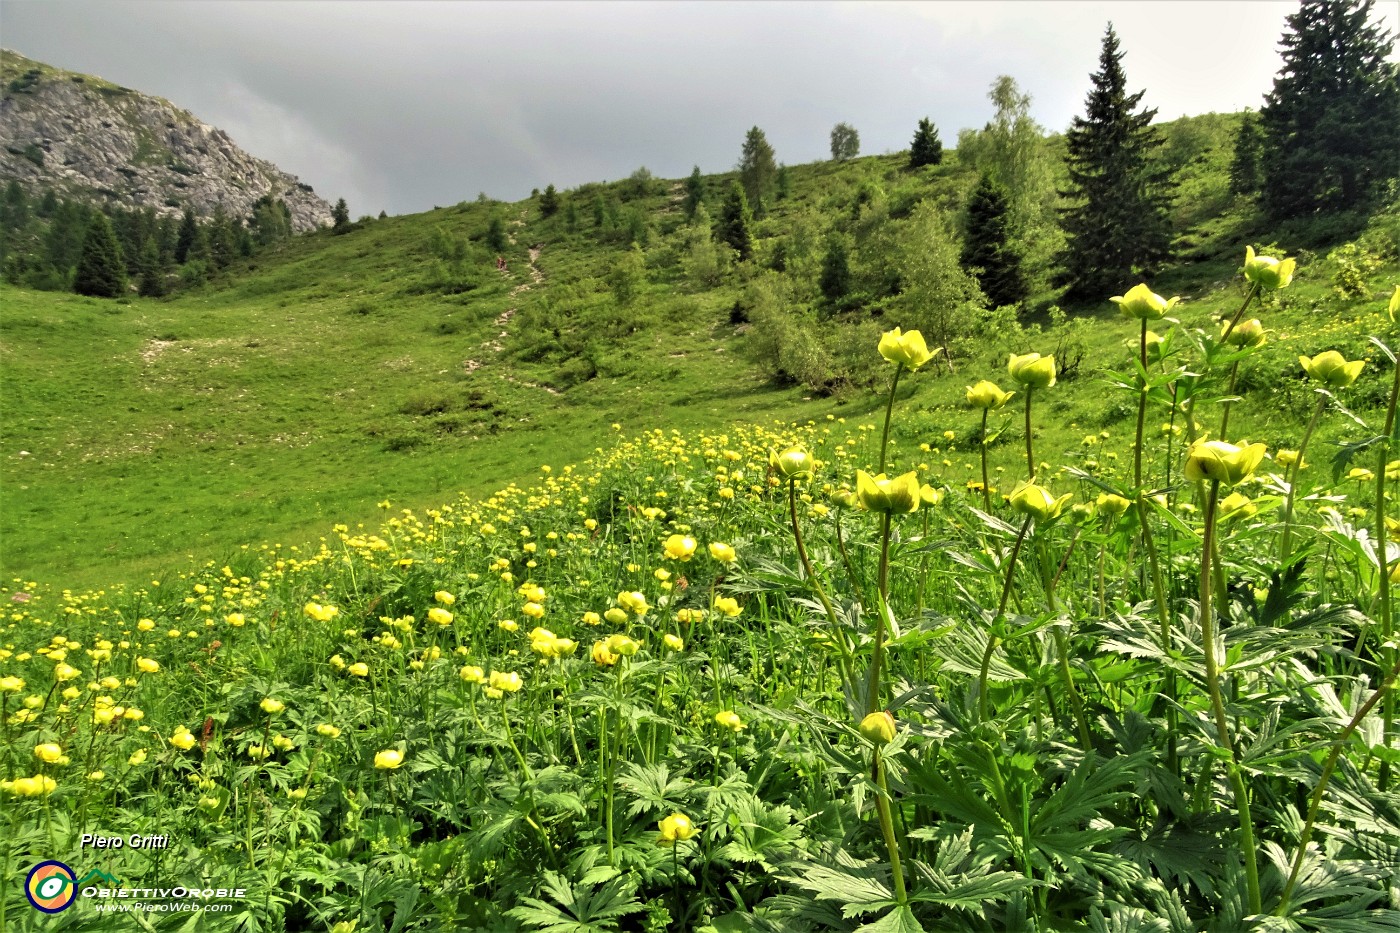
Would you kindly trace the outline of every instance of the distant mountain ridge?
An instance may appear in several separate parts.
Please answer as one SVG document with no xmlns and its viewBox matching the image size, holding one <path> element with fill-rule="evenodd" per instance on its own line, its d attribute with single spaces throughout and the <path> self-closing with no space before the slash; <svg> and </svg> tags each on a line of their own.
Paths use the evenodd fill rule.
<svg viewBox="0 0 1400 933">
<path fill-rule="evenodd" d="M 161 215 L 179 214 L 186 205 L 205 218 L 220 206 L 232 217 L 247 217 L 261 196 L 283 199 L 290 211 L 293 231 L 302 232 L 331 224 L 331 206 L 295 177 L 239 148 L 226 133 L 167 101 L 91 76 L 57 69 L 4 48 L 0 55 L 0 183 L 15 180 L 32 191 L 47 187 L 66 195 L 85 196 L 131 208 L 152 207 Z"/>
</svg>

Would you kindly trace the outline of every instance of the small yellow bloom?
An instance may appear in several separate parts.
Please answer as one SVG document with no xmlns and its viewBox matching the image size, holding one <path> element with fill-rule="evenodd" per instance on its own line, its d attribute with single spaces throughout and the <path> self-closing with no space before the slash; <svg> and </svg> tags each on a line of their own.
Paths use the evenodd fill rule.
<svg viewBox="0 0 1400 933">
<path fill-rule="evenodd" d="M 462 680 L 468 683 L 478 684 L 486 682 L 486 676 L 484 671 L 481 667 L 472 665 L 467 665 L 460 668 L 459 675 Z"/>
<path fill-rule="evenodd" d="M 1247 246 L 1244 270 L 1245 278 L 1253 284 L 1263 288 L 1278 289 L 1287 287 L 1291 281 L 1296 265 L 1296 259 L 1290 258 L 1281 261 L 1270 257 L 1256 257 L 1252 246 Z"/>
<path fill-rule="evenodd" d="M 612 607 L 604 612 L 603 616 L 606 620 L 615 625 L 620 625 L 626 623 L 629 617 L 625 611 L 617 607 Z"/>
<path fill-rule="evenodd" d="M 871 511 L 893 513 L 906 513 L 915 511 L 921 503 L 920 486 L 916 470 L 891 479 L 882 473 L 872 477 L 863 471 L 857 471 L 857 501 L 862 508 Z"/>
<path fill-rule="evenodd" d="M 260 704 L 261 709 L 272 716 L 285 710 L 285 705 L 280 701 L 274 698 L 269 697 L 263 699 Z"/>
<path fill-rule="evenodd" d="M 594 643 L 590 652 L 592 660 L 597 664 L 601 666 L 611 666 L 616 664 L 621 657 L 609 649 L 608 644 L 606 640 L 599 640 Z"/>
<path fill-rule="evenodd" d="M 443 590 L 439 590 L 434 595 L 435 600 L 445 606 L 450 606 L 454 604 L 456 600 L 455 595 L 450 592 Z"/>
<path fill-rule="evenodd" d="M 966 400 L 970 406 L 988 411 L 1002 408 L 1017 393 L 1003 391 L 994 382 L 983 380 L 966 389 Z"/>
<path fill-rule="evenodd" d="M 311 618 L 317 621 L 324 622 L 332 621 L 339 613 L 338 608 L 333 606 L 324 606 L 318 603 L 312 602 L 308 602 L 304 607 L 304 613 Z"/>
<path fill-rule="evenodd" d="M 147 751 L 144 749 L 139 749 L 128 758 L 128 764 L 131 766 L 139 766 L 145 762 L 147 758 Z"/>
<path fill-rule="evenodd" d="M 357 677 L 367 677 L 369 673 L 369 668 L 366 662 L 357 662 L 350 665 L 347 669 L 348 673 Z"/>
<path fill-rule="evenodd" d="M 61 746 L 53 743 L 43 743 L 35 746 L 33 750 L 35 756 L 46 763 L 52 764 L 57 762 L 64 757 Z"/>
<path fill-rule="evenodd" d="M 659 832 L 659 843 L 670 847 L 679 841 L 684 841 L 693 837 L 697 831 L 689 818 L 682 813 L 676 812 L 658 822 Z"/>
<path fill-rule="evenodd" d="M 672 650 L 677 651 L 683 650 L 684 646 L 684 642 L 681 637 L 672 633 L 668 633 L 663 636 L 663 643 Z"/>
<path fill-rule="evenodd" d="M 1347 361 L 1338 351 L 1330 350 L 1311 358 L 1299 355 L 1299 361 L 1308 376 L 1331 388 L 1346 388 L 1353 384 L 1365 366 L 1365 360 Z"/>
<path fill-rule="evenodd" d="M 1392 324 L 1400 323 L 1400 285 L 1397 285 L 1394 290 L 1387 306 L 1387 312 Z"/>
<path fill-rule="evenodd" d="M 581 618 L 581 621 L 585 624 L 592 626 L 596 626 L 600 624 L 602 620 L 601 616 L 595 612 L 590 611 L 584 613 Z"/>
<path fill-rule="evenodd" d="M 1225 339 L 1229 345 L 1241 348 L 1251 348 L 1263 345 L 1266 341 L 1265 331 L 1261 321 L 1256 318 L 1241 322 L 1234 327 Z M 1225 328 L 1230 327 L 1227 320 L 1222 327 L 1222 336 Z"/>
<path fill-rule="evenodd" d="M 55 677 L 58 681 L 66 681 L 74 679 L 79 676 L 81 672 L 67 663 L 61 663 L 56 666 L 54 671 Z"/>
<path fill-rule="evenodd" d="M 736 561 L 737 557 L 736 553 L 733 547 L 725 543 L 717 542 L 713 542 L 708 545 L 708 550 L 712 558 L 719 562 L 728 564 Z"/>
<path fill-rule="evenodd" d="M 1023 355 L 1011 355 L 1008 362 L 1008 371 L 1012 378 L 1027 388 L 1048 388 L 1056 385 L 1056 371 L 1054 357 L 1033 353 Z"/>
<path fill-rule="evenodd" d="M 1249 518 L 1257 514 L 1258 508 L 1249 498 L 1238 492 L 1233 492 L 1219 503 L 1220 517 L 1230 519 Z"/>
<path fill-rule="evenodd" d="M 878 349 L 882 357 L 888 361 L 914 372 L 934 357 L 934 353 L 928 350 L 923 335 L 917 330 L 902 332 L 898 326 L 891 331 L 884 333 L 879 342 Z"/>
<path fill-rule="evenodd" d="M 191 732 L 184 726 L 179 726 L 171 736 L 169 740 L 170 744 L 183 751 L 187 751 L 195 745 L 197 740 Z"/>
<path fill-rule="evenodd" d="M 1185 471 L 1187 479 L 1192 481 L 1217 480 L 1229 486 L 1236 485 L 1252 474 L 1264 457 L 1266 446 L 1261 443 L 1239 446 L 1220 441 L 1202 441 L 1195 444 L 1188 450 Z"/>
<path fill-rule="evenodd" d="M 27 683 L 23 679 L 15 676 L 7 676 L 0 679 L 0 692 L 13 693 L 23 691 Z"/>
<path fill-rule="evenodd" d="M 1308 463 L 1304 460 L 1300 463 L 1298 451 L 1294 450 L 1279 450 L 1274 457 L 1275 461 L 1280 465 L 1286 467 L 1293 467 L 1296 463 L 1299 470 L 1305 469 Z"/>
<path fill-rule="evenodd" d="M 620 634 L 612 634 L 606 640 L 604 644 L 608 652 L 621 656 L 634 656 L 640 648 L 639 643 L 627 636 Z"/>
<path fill-rule="evenodd" d="M 1125 295 L 1110 298 L 1111 301 L 1119 305 L 1120 312 L 1126 317 L 1140 321 L 1159 320 L 1180 300 L 1176 297 L 1168 300 L 1154 293 L 1144 284 L 1139 284 L 1130 289 Z"/>
<path fill-rule="evenodd" d="M 774 469 L 784 478 L 796 481 L 810 479 L 813 471 L 813 460 L 810 454 L 798 447 L 792 447 L 780 454 L 770 452 L 769 460 L 770 466 Z"/>
<path fill-rule="evenodd" d="M 1022 481 L 1008 497 L 1008 501 L 1014 510 L 1023 515 L 1031 516 L 1038 522 L 1044 523 L 1057 518 L 1061 513 L 1065 504 L 1073 497 L 1073 492 L 1057 498 L 1048 490 L 1036 484 Z"/>
<path fill-rule="evenodd" d="M 863 718 L 858 728 L 861 734 L 877 746 L 887 744 L 893 740 L 896 734 L 896 722 L 890 711 L 878 711 L 869 714 Z"/>
<path fill-rule="evenodd" d="M 246 619 L 242 613 L 234 612 L 225 616 L 225 622 L 232 627 L 241 627 L 245 625 Z"/>
<path fill-rule="evenodd" d="M 644 594 L 636 591 L 620 592 L 616 601 L 620 607 L 630 611 L 638 617 L 643 617 L 650 608 L 647 603 Z"/>
<path fill-rule="evenodd" d="M 341 730 L 333 724 L 323 723 L 316 726 L 317 733 L 324 737 L 333 739 L 338 738 L 341 734 Z"/>
<path fill-rule="evenodd" d="M 726 710 L 715 714 L 714 720 L 718 725 L 736 732 L 741 731 L 744 727 L 744 723 L 736 712 Z"/>
<path fill-rule="evenodd" d="M 667 538 L 663 545 L 663 551 L 668 559 L 679 561 L 690 561 L 697 547 L 697 543 L 694 538 L 687 535 L 674 534 Z"/>
<path fill-rule="evenodd" d="M 540 603 L 534 602 L 526 602 L 521 610 L 521 613 L 531 618 L 537 619 L 542 618 L 545 613 L 545 609 Z"/>
<path fill-rule="evenodd" d="M 1097 497 L 1096 504 L 1099 509 L 1110 515 L 1121 515 L 1130 507 L 1131 503 L 1128 499 L 1111 493 L 1105 493 Z"/>
<path fill-rule="evenodd" d="M 742 610 L 739 604 L 735 598 L 721 596 L 715 598 L 712 608 L 717 612 L 721 613 L 727 617 L 734 618 L 741 614 Z"/>
<path fill-rule="evenodd" d="M 494 689 L 509 693 L 518 692 L 523 686 L 523 681 L 518 673 L 512 672 L 493 671 L 489 676 L 488 681 L 490 687 Z"/>
<path fill-rule="evenodd" d="M 453 622 L 454 614 L 441 607 L 433 607 L 428 610 L 427 614 L 429 621 L 442 626 L 450 625 Z"/>
<path fill-rule="evenodd" d="M 399 768 L 402 764 L 404 759 L 403 753 L 395 749 L 387 749 L 376 753 L 374 759 L 374 767 L 381 770 L 391 770 Z"/>
</svg>

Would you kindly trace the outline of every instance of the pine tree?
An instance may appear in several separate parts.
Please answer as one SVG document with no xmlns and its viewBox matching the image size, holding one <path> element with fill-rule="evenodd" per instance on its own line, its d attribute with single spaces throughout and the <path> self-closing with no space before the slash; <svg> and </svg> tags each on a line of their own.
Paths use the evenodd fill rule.
<svg viewBox="0 0 1400 933">
<path fill-rule="evenodd" d="M 752 217 L 744 187 L 736 181 L 731 184 L 730 193 L 722 206 L 716 227 L 716 238 L 734 248 L 740 261 L 748 261 L 752 256 L 752 243 L 749 228 Z"/>
<path fill-rule="evenodd" d="M 554 215 L 559 210 L 560 202 L 558 194 L 555 187 L 552 183 L 547 185 L 539 200 L 539 206 L 542 217 L 549 217 Z"/>
<path fill-rule="evenodd" d="M 1168 171 L 1157 165 L 1153 152 L 1165 143 L 1160 133 L 1151 123 L 1156 109 L 1135 113 L 1144 92 L 1127 95 L 1118 39 L 1110 23 L 1103 39 L 1099 71 L 1090 76 L 1094 86 L 1087 97 L 1086 118 L 1076 117 L 1067 135 L 1067 167 L 1071 188 L 1062 194 L 1076 202 L 1062 212 L 1062 225 L 1068 241 L 1062 259 L 1062 280 L 1076 295 L 1104 297 L 1121 292 L 1168 257 L 1170 249 L 1169 206 L 1173 184 Z"/>
<path fill-rule="evenodd" d="M 151 237 L 145 242 L 140 255 L 138 289 L 141 297 L 162 297 L 167 293 L 166 282 L 167 269 L 163 261 L 162 255 L 155 237 Z"/>
<path fill-rule="evenodd" d="M 974 274 L 983 292 L 994 307 L 1020 304 L 1029 294 L 1021 265 L 1022 259 L 1011 231 L 1009 205 L 1004 191 L 985 174 L 967 205 L 966 232 L 961 259 L 963 267 Z"/>
<path fill-rule="evenodd" d="M 834 126 L 830 135 L 830 148 L 833 161 L 847 161 L 859 154 L 859 134 L 849 123 L 841 122 Z"/>
<path fill-rule="evenodd" d="M 774 151 L 760 127 L 754 126 L 748 131 L 742 149 L 738 170 L 747 200 L 755 215 L 762 216 L 764 200 L 772 190 L 777 172 Z"/>
<path fill-rule="evenodd" d="M 911 145 L 909 167 L 916 168 L 927 165 L 940 165 L 943 158 L 943 148 L 936 129 L 932 122 L 927 118 L 922 118 L 919 123 Z"/>
<path fill-rule="evenodd" d="M 778 167 L 775 184 L 775 199 L 780 201 L 785 199 L 789 196 L 791 188 L 790 174 L 788 168 L 785 163 L 781 163 Z"/>
<path fill-rule="evenodd" d="M 333 208 L 332 213 L 333 224 L 335 229 L 341 229 L 348 225 L 350 221 L 349 215 L 348 206 L 344 198 L 339 198 Z"/>
<path fill-rule="evenodd" d="M 119 245 L 109 220 L 100 211 L 94 211 L 85 235 L 75 274 L 73 288 L 76 293 L 88 296 L 114 298 L 124 293 L 126 285 L 125 269 Z"/>
<path fill-rule="evenodd" d="M 194 212 L 187 206 L 183 213 L 177 237 L 174 256 L 176 263 L 183 264 L 188 261 L 189 255 L 195 244 L 197 233 L 197 225 Z"/>
<path fill-rule="evenodd" d="M 1261 111 L 1264 144 L 1261 154 L 1263 208 L 1274 218 L 1304 216 L 1318 211 L 1362 209 L 1385 182 L 1400 175 L 1400 74 L 1386 59 L 1393 46 L 1393 36 L 1370 21 L 1372 0 L 1304 0 L 1299 10 L 1286 18 L 1288 29 L 1282 37 L 1283 65 Z"/>
<path fill-rule="evenodd" d="M 1232 195 L 1252 195 L 1258 193 L 1261 187 L 1261 174 L 1260 159 L 1263 136 L 1257 115 L 1247 110 L 1244 114 L 1235 136 L 1233 157 L 1231 165 L 1229 190 Z"/>
<path fill-rule="evenodd" d="M 685 199 L 684 206 L 685 214 L 688 220 L 693 220 L 697 209 L 703 201 L 704 195 L 704 183 L 700 168 L 696 165 L 686 180 L 685 185 Z"/>
</svg>

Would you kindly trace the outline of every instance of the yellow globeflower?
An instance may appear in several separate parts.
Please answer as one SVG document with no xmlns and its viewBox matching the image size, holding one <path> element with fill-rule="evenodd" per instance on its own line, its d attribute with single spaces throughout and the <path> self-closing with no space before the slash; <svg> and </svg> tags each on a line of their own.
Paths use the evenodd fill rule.
<svg viewBox="0 0 1400 933">
<path fill-rule="evenodd" d="M 446 590 L 441 590 L 434 593 L 434 598 L 440 603 L 445 606 L 450 606 L 454 604 L 456 600 L 456 596 Z"/>
<path fill-rule="evenodd" d="M 308 602 L 304 607 L 304 613 L 311 618 L 317 621 L 324 622 L 332 621 L 339 613 L 338 607 L 330 606 L 324 606 L 318 603 L 312 602 Z"/>
<path fill-rule="evenodd" d="M 676 842 L 688 840 L 694 836 L 697 832 L 691 820 L 684 814 L 676 812 L 658 822 L 659 834 L 659 844 L 666 846 L 673 846 Z"/>
<path fill-rule="evenodd" d="M 357 662 L 348 666 L 347 671 L 350 674 L 357 677 L 367 677 L 369 673 L 369 668 L 366 662 Z"/>
<path fill-rule="evenodd" d="M 793 480 L 805 480 L 811 478 L 813 467 L 813 460 L 810 454 L 798 447 L 792 447 L 779 454 L 770 451 L 769 460 L 770 466 L 778 472 L 783 478 Z"/>
<path fill-rule="evenodd" d="M 1169 300 L 1165 299 L 1151 291 L 1145 284 L 1139 284 L 1130 289 L 1125 295 L 1110 298 L 1111 301 L 1119 305 L 1120 312 L 1126 317 L 1141 321 L 1160 320 L 1181 299 L 1174 297 Z"/>
<path fill-rule="evenodd" d="M 316 726 L 317 733 L 324 737 L 333 739 L 340 737 L 341 730 L 333 724 L 322 723 Z"/>
<path fill-rule="evenodd" d="M 673 633 L 668 633 L 663 636 L 663 643 L 672 650 L 677 651 L 683 650 L 684 646 L 684 642 L 681 637 Z"/>
<path fill-rule="evenodd" d="M 7 676 L 0 679 L 0 692 L 13 693 L 23 691 L 27 683 L 21 678 L 14 676 Z"/>
<path fill-rule="evenodd" d="M 944 491 L 926 484 L 922 484 L 919 489 L 920 495 L 920 500 L 919 507 L 924 508 L 935 507 L 941 504 L 944 498 Z"/>
<path fill-rule="evenodd" d="M 35 746 L 33 750 L 35 756 L 46 763 L 53 764 L 58 762 L 64 757 L 61 746 L 53 743 L 43 743 Z"/>
<path fill-rule="evenodd" d="M 883 745 L 893 741 L 896 733 L 896 722 L 890 711 L 878 711 L 869 714 L 863 718 L 858 728 L 861 734 L 876 745 Z"/>
<path fill-rule="evenodd" d="M 58 681 L 66 681 L 74 679 L 79 676 L 81 672 L 67 663 L 61 663 L 56 666 L 54 671 L 55 677 Z"/>
<path fill-rule="evenodd" d="M 1229 486 L 1237 485 L 1251 474 L 1262 460 L 1267 448 L 1261 443 L 1239 446 L 1220 441 L 1202 441 L 1195 444 L 1188 450 L 1185 471 L 1187 479 L 1192 481 L 1217 480 Z"/>
<path fill-rule="evenodd" d="M 391 770 L 399 768 L 402 764 L 404 759 L 403 753 L 395 749 L 388 749 L 377 752 L 374 758 L 374 767 L 381 770 Z"/>
<path fill-rule="evenodd" d="M 921 503 L 920 488 L 917 472 L 912 471 L 892 479 L 882 473 L 872 477 L 863 471 L 857 471 L 857 500 L 860 507 L 870 511 L 894 513 L 906 513 L 915 511 Z"/>
<path fill-rule="evenodd" d="M 1043 356 L 1037 352 L 1023 355 L 1011 355 L 1008 362 L 1008 373 L 1020 384 L 1029 388 L 1048 388 L 1056 385 L 1056 368 L 1053 356 Z"/>
<path fill-rule="evenodd" d="M 225 622 L 232 627 L 243 627 L 246 623 L 246 618 L 242 613 L 234 612 L 225 616 Z"/>
<path fill-rule="evenodd" d="M 139 749 L 128 758 L 128 764 L 131 766 L 139 766 L 145 762 L 147 758 L 147 751 L 144 749 Z"/>
<path fill-rule="evenodd" d="M 590 652 L 592 660 L 601 666 L 611 666 L 616 664 L 621 657 L 609 649 L 608 644 L 606 640 L 599 640 L 594 643 Z"/>
<path fill-rule="evenodd" d="M 1278 289 L 1288 286 L 1291 281 L 1296 265 L 1296 259 L 1290 258 L 1281 261 L 1270 257 L 1256 257 L 1252 246 L 1247 246 L 1244 270 L 1245 277 L 1250 282 L 1263 288 Z"/>
<path fill-rule="evenodd" d="M 1100 494 L 1096 501 L 1098 508 L 1110 515 L 1121 515 L 1130 507 L 1131 503 L 1128 499 L 1111 493 Z"/>
<path fill-rule="evenodd" d="M 913 371 L 919 368 L 933 358 L 934 353 L 929 351 L 924 338 L 920 331 L 914 329 L 904 333 L 899 326 L 881 336 L 878 347 L 881 356 L 888 361 Z"/>
<path fill-rule="evenodd" d="M 721 726 L 730 729 L 735 732 L 741 731 L 745 726 L 738 714 L 732 711 L 725 710 L 715 714 L 714 721 Z"/>
<path fill-rule="evenodd" d="M 592 626 L 596 626 L 601 624 L 602 618 L 598 613 L 590 611 L 584 613 L 581 618 L 581 621 L 585 624 Z"/>
<path fill-rule="evenodd" d="M 1393 325 L 1400 322 L 1400 285 L 1397 284 L 1387 306 L 1387 313 Z"/>
<path fill-rule="evenodd" d="M 690 561 L 697 547 L 697 543 L 694 538 L 687 535 L 674 534 L 667 538 L 663 545 L 664 554 L 668 559 L 680 561 Z"/>
<path fill-rule="evenodd" d="M 1023 515 L 1031 516 L 1040 523 L 1051 521 L 1060 515 L 1066 502 L 1074 496 L 1072 492 L 1057 498 L 1048 490 L 1036 484 L 1022 481 L 1008 497 L 1008 501 L 1014 510 Z"/>
<path fill-rule="evenodd" d="M 740 615 L 742 610 L 735 598 L 721 596 L 714 599 L 712 608 L 717 612 L 721 613 L 727 617 L 734 618 Z"/>
<path fill-rule="evenodd" d="M 518 692 L 523 686 L 523 681 L 519 674 L 514 672 L 507 672 L 493 671 L 489 676 L 488 681 L 491 688 L 508 693 Z"/>
<path fill-rule="evenodd" d="M 466 665 L 461 668 L 459 672 L 460 679 L 468 683 L 478 684 L 486 682 L 486 676 L 484 671 L 481 667 L 472 665 Z"/>
<path fill-rule="evenodd" d="M 1219 503 L 1220 514 L 1222 518 L 1248 518 L 1254 516 L 1259 509 L 1249 498 L 1238 492 L 1233 492 Z"/>
<path fill-rule="evenodd" d="M 1331 388 L 1346 388 L 1353 384 L 1365 366 L 1365 360 L 1347 361 L 1338 351 L 1330 350 L 1311 358 L 1299 355 L 1299 361 L 1308 376 Z"/>
<path fill-rule="evenodd" d="M 973 407 L 990 411 L 1002 408 L 1016 393 L 1003 391 L 994 382 L 983 380 L 967 388 L 966 399 L 969 405 Z"/>
<path fill-rule="evenodd" d="M 274 698 L 269 697 L 263 699 L 260 704 L 261 709 L 272 716 L 285 710 L 285 704 Z"/>
<path fill-rule="evenodd" d="M 170 744 L 183 751 L 187 751 L 195 745 L 197 740 L 191 732 L 184 726 L 179 726 L 169 739 Z"/>
<path fill-rule="evenodd" d="M 531 618 L 538 619 L 542 617 L 546 613 L 544 608 L 539 602 L 526 602 L 521 610 L 521 613 Z"/>
<path fill-rule="evenodd" d="M 636 591 L 620 592 L 617 598 L 618 605 L 639 617 L 644 616 L 649 609 L 644 594 Z"/>
<path fill-rule="evenodd" d="M 1159 360 L 1162 354 L 1165 338 L 1149 330 L 1146 335 L 1146 347 L 1149 360 Z"/>
<path fill-rule="evenodd" d="M 603 616 L 606 620 L 615 625 L 620 625 L 628 621 L 628 616 L 626 612 L 620 608 L 616 607 L 612 607 L 604 612 Z"/>
<path fill-rule="evenodd" d="M 636 654 L 640 647 L 639 643 L 624 634 L 613 634 L 606 639 L 605 645 L 608 652 L 621 656 L 632 656 Z"/>
<path fill-rule="evenodd" d="M 1305 459 L 1300 462 L 1297 450 L 1279 450 L 1274 457 L 1275 461 L 1280 465 L 1286 467 L 1290 467 L 1296 464 L 1298 469 L 1301 470 L 1307 467 L 1308 463 Z"/>
<path fill-rule="evenodd" d="M 712 558 L 719 562 L 728 564 L 736 561 L 737 557 L 736 553 L 733 547 L 728 544 L 719 542 L 713 542 L 708 545 L 708 550 Z"/>
<path fill-rule="evenodd" d="M 1226 341 L 1229 345 L 1241 348 L 1251 348 L 1263 345 L 1266 341 L 1265 331 L 1261 321 L 1257 318 L 1238 323 L 1229 333 Z M 1229 327 L 1228 321 L 1222 325 L 1222 330 Z"/>
<path fill-rule="evenodd" d="M 452 613 L 445 609 L 438 607 L 433 607 L 429 609 L 427 614 L 429 621 L 442 626 L 450 625 L 454 617 Z"/>
</svg>

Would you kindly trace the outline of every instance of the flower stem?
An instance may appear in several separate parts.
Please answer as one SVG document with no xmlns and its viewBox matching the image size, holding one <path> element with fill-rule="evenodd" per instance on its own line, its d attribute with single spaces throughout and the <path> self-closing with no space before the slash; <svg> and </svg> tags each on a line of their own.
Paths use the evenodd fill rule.
<svg viewBox="0 0 1400 933">
<path fill-rule="evenodd" d="M 1394 667 L 1396 662 L 1395 649 L 1389 646 L 1394 633 L 1390 589 L 1385 507 L 1386 466 L 1395 435 L 1397 400 L 1400 396 L 1400 362 L 1394 366 L 1394 377 L 1385 420 L 1384 439 L 1380 445 L 1376 474 L 1375 515 L 1376 531 L 1375 535 L 1379 577 L 1379 608 L 1384 664 Z M 1393 731 L 1394 706 L 1393 695 L 1387 694 L 1382 709 L 1382 744 L 1389 747 Z M 1386 790 L 1390 769 L 1388 761 L 1383 763 L 1379 779 L 1380 790 Z"/>
<path fill-rule="evenodd" d="M 997 612 L 993 620 L 993 627 L 1002 621 L 1011 591 L 1013 577 L 1017 559 L 1033 518 L 1028 515 L 1022 524 L 1008 561 L 1003 587 Z M 984 722 L 989 719 L 988 681 L 990 664 L 999 640 L 994 632 L 989 632 L 987 646 L 984 652 L 979 673 L 979 684 L 978 699 L 980 720 Z"/>
<path fill-rule="evenodd" d="M 1136 505 L 1144 543 L 1148 555 L 1154 591 L 1154 595 L 1164 654 L 1171 655 L 1171 642 L 1170 608 L 1167 602 L 1160 561 L 1148 519 L 1147 499 L 1140 493 Z M 1176 742 L 1178 723 L 1176 704 L 1177 681 L 1175 671 L 1168 671 L 1165 685 L 1167 722 L 1167 753 L 1168 765 L 1173 774 L 1179 774 Z"/>
<path fill-rule="evenodd" d="M 901 864 L 900 845 L 894 831 L 890 802 L 890 796 L 880 748 L 876 748 L 873 753 L 872 771 L 879 790 L 876 796 L 876 805 L 882 832 L 889 856 L 896 901 L 901 906 L 906 905 L 908 900 Z"/>
<path fill-rule="evenodd" d="M 884 473 L 886 467 L 887 451 L 893 404 L 895 399 L 898 383 L 905 366 L 901 364 L 896 366 L 895 374 L 892 381 L 885 416 L 880 451 L 878 473 Z"/>
<path fill-rule="evenodd" d="M 1025 442 L 1028 470 L 1028 481 L 1034 482 L 1036 472 L 1032 444 L 1032 433 L 1031 410 L 1033 387 L 1028 384 L 1025 389 Z"/>
<path fill-rule="evenodd" d="M 886 614 L 889 613 L 888 593 L 889 552 L 892 517 L 891 512 L 882 512 L 881 553 L 877 580 L 879 600 L 866 706 L 865 715 L 875 712 L 879 707 L 880 682 L 883 659 L 886 624 Z"/>
<path fill-rule="evenodd" d="M 1229 726 L 1219 682 L 1219 668 L 1216 653 L 1216 628 L 1212 608 L 1212 558 L 1217 527 L 1216 513 L 1219 494 L 1219 480 L 1211 480 L 1207 497 L 1202 547 L 1199 608 L 1205 666 L 1205 678 L 1213 709 L 1219 746 L 1228 754 L 1227 768 L 1234 794 L 1240 827 L 1240 851 L 1245 867 L 1249 912 L 1256 915 L 1262 911 L 1262 906 L 1248 793 L 1230 737 Z"/>
<path fill-rule="evenodd" d="M 991 509 L 987 456 L 987 430 L 989 409 L 983 409 L 980 439 L 982 491 L 984 505 L 984 510 L 990 513 Z"/>
<path fill-rule="evenodd" d="M 1136 429 L 1136 438 L 1134 448 L 1134 489 L 1140 494 L 1142 482 L 1143 441 L 1147 396 L 1147 322 L 1145 318 L 1141 321 L 1139 350 L 1139 360 L 1142 371 L 1137 410 Z"/>
<path fill-rule="evenodd" d="M 1317 405 L 1306 429 L 1297 453 L 1297 458 L 1290 470 L 1283 517 L 1284 525 L 1280 548 L 1280 566 L 1286 566 L 1290 555 L 1291 536 L 1293 524 L 1293 511 L 1299 474 L 1303 466 L 1307 445 L 1326 406 L 1327 395 L 1320 395 Z"/>
<path fill-rule="evenodd" d="M 795 478 L 789 478 L 789 509 L 791 525 L 800 561 L 807 579 L 811 585 L 823 607 L 832 629 L 833 636 L 838 636 L 837 640 L 842 652 L 840 660 L 843 676 L 849 684 L 851 674 L 846 653 L 846 643 L 844 635 L 839 631 L 840 627 L 835 612 L 814 571 L 809 559 L 798 521 L 795 490 L 796 482 Z"/>
</svg>

